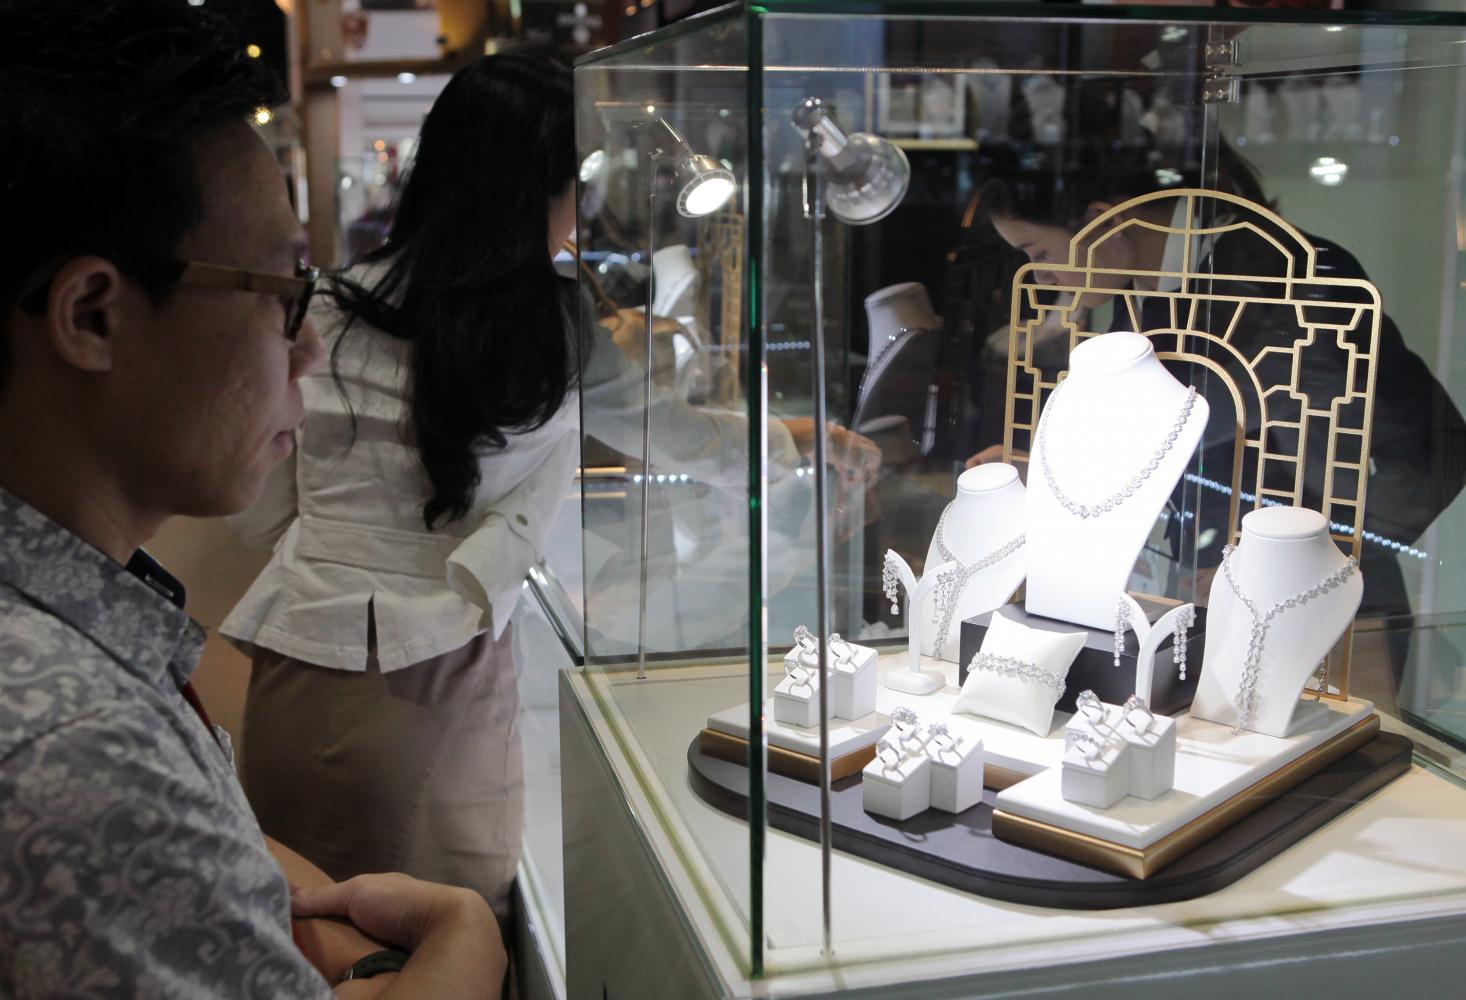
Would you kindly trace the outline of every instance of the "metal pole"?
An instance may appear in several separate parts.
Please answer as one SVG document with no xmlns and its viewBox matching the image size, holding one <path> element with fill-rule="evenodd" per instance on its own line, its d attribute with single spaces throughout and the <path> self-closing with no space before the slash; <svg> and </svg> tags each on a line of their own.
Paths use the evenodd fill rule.
<svg viewBox="0 0 1466 1000">
<path fill-rule="evenodd" d="M 648 278 L 644 318 L 644 402 L 642 424 L 642 476 L 640 506 L 640 532 L 639 613 L 637 663 L 637 680 L 646 679 L 646 641 L 648 574 L 649 499 L 651 484 L 651 419 L 653 376 L 653 315 L 655 274 L 653 264 L 655 225 L 655 196 L 658 183 L 660 149 L 655 147 L 650 154 L 652 162 L 648 192 L 648 228 L 647 251 Z"/>
<path fill-rule="evenodd" d="M 813 227 L 813 289 L 814 323 L 811 339 L 814 428 L 814 464 L 816 544 L 816 612 L 820 683 L 819 687 L 820 835 L 822 894 L 822 953 L 832 955 L 831 914 L 831 868 L 832 834 L 831 825 L 828 690 L 828 640 L 830 633 L 828 592 L 829 572 L 828 516 L 826 494 L 827 477 L 826 400 L 823 283 L 824 172 L 819 152 L 819 137 L 811 130 L 806 142 L 806 182 L 813 181 L 807 206 Z"/>
</svg>

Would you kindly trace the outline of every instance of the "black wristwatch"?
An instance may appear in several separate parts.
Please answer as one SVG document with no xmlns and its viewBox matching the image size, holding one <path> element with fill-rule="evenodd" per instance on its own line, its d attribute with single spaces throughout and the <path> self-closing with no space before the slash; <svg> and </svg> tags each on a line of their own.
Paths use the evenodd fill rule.
<svg viewBox="0 0 1466 1000">
<path fill-rule="evenodd" d="M 408 953 L 394 949 L 384 949 L 365 956 L 355 962 L 347 971 L 342 981 L 357 979 L 368 979 L 380 974 L 400 971 L 409 959 Z"/>
</svg>

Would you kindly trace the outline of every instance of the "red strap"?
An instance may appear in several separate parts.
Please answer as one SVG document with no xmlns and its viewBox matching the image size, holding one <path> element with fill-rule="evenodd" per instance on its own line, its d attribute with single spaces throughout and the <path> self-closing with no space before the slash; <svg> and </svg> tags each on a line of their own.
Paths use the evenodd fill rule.
<svg viewBox="0 0 1466 1000">
<path fill-rule="evenodd" d="M 206 730 L 213 739 L 218 743 L 218 738 L 211 721 L 192 683 L 188 681 L 180 688 L 180 692 L 184 699 L 194 710 L 202 721 Z"/>
</svg>

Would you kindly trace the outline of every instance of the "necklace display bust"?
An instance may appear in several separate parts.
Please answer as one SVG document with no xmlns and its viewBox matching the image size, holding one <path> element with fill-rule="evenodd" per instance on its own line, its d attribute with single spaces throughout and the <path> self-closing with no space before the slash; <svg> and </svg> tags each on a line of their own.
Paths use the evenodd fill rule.
<svg viewBox="0 0 1466 1000">
<path fill-rule="evenodd" d="M 1203 434 L 1209 413 L 1205 399 L 1177 381 L 1158 360 L 1148 339 L 1136 333 L 1116 332 L 1089 339 L 1071 351 L 1069 376 L 1049 398 L 1036 431 L 1027 485 L 1028 543 L 1026 610 L 1030 613 L 1104 630 L 1113 627 L 1116 595 L 1124 590 L 1138 554 Z"/>
<path fill-rule="evenodd" d="M 1321 707 L 1298 700 L 1312 674 L 1351 622 L 1363 596 L 1363 581 L 1357 570 L 1329 536 L 1325 519 L 1318 512 L 1296 507 L 1271 507 L 1254 511 L 1243 517 L 1240 541 L 1214 577 L 1209 600 L 1209 626 L 1203 666 L 1191 712 L 1196 717 L 1281 738 L 1304 728 Z M 1250 699 L 1244 692 L 1250 645 L 1260 641 Z"/>
<path fill-rule="evenodd" d="M 960 622 L 1006 604 L 1022 582 L 1026 571 L 1025 545 L 1026 489 L 1012 465 L 993 463 L 969 469 L 958 478 L 956 496 L 944 512 L 931 541 L 925 566 L 956 562 L 927 597 L 922 607 L 923 637 L 929 637 L 924 653 L 953 663 L 959 659 Z"/>
</svg>

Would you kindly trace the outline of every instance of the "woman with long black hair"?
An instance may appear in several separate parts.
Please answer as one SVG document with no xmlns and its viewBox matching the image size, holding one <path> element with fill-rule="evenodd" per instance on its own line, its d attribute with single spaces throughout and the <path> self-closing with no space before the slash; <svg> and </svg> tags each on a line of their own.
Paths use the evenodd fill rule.
<svg viewBox="0 0 1466 1000">
<path fill-rule="evenodd" d="M 302 383 L 307 412 L 293 461 L 282 463 L 264 499 L 234 523 L 244 540 L 275 545 L 272 559 L 220 629 L 253 657 L 245 710 L 242 776 L 264 829 L 338 878 L 376 869 L 415 872 L 482 892 L 503 922 L 520 851 L 523 795 L 518 696 L 508 623 L 526 572 L 536 557 L 578 461 L 575 339 L 551 256 L 573 230 L 575 153 L 570 74 L 547 60 L 502 54 L 478 60 L 454 75 L 428 114 L 386 243 L 330 283 L 313 317 L 330 350 L 330 369 Z"/>
</svg>

